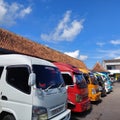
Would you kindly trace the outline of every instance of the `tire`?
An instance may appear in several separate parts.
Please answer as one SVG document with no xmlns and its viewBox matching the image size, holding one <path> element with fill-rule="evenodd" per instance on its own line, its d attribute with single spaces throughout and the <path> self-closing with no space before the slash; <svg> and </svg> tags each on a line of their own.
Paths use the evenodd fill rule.
<svg viewBox="0 0 120 120">
<path fill-rule="evenodd" d="M 7 115 L 2 119 L 5 120 L 15 120 L 15 119 L 13 115 Z"/>
</svg>

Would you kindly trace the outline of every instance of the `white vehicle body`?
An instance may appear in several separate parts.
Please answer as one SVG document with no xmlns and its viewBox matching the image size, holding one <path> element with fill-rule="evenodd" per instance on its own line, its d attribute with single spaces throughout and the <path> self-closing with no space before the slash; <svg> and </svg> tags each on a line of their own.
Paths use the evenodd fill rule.
<svg viewBox="0 0 120 120">
<path fill-rule="evenodd" d="M 47 61 L 33 57 L 31 57 L 23 55 L 12 54 L 10 55 L 0 55 L 0 120 L 46 120 L 44 119 L 53 120 L 69 120 L 70 118 L 71 112 L 70 110 L 66 108 L 67 96 L 65 86 L 56 87 L 52 87 L 53 84 L 45 89 L 37 87 L 37 77 L 40 77 L 32 70 L 34 70 L 33 66 L 41 66 L 46 68 L 47 69 L 57 69 L 53 64 Z M 41 74 L 45 71 L 40 71 L 40 75 Z M 26 79 L 23 79 L 25 75 Z M 39 78 L 40 80 L 43 78 Z M 15 79 L 18 78 L 18 80 Z M 45 86 L 45 84 L 42 85 Z"/>
</svg>

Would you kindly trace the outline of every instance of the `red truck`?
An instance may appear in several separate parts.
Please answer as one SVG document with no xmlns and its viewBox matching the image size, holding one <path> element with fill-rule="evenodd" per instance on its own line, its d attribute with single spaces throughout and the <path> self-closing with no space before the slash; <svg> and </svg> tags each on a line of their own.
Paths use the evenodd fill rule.
<svg viewBox="0 0 120 120">
<path fill-rule="evenodd" d="M 67 89 L 68 101 L 68 108 L 70 108 L 72 112 L 82 112 L 90 109 L 91 107 L 90 101 L 88 97 L 88 91 L 87 84 L 83 76 L 82 72 L 79 71 L 79 69 L 69 64 L 67 64 L 59 62 L 54 62 L 53 64 L 57 66 L 61 72 L 65 83 Z"/>
</svg>

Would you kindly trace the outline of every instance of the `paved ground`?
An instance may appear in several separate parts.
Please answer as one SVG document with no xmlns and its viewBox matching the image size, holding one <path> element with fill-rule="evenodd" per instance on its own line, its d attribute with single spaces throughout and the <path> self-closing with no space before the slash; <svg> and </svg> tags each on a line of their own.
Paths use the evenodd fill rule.
<svg viewBox="0 0 120 120">
<path fill-rule="evenodd" d="M 102 97 L 100 102 L 94 103 L 92 104 L 92 108 L 91 110 L 80 114 L 81 113 L 72 113 L 71 120 L 120 120 L 120 83 L 115 83 L 113 87 L 113 92 L 112 92 L 105 97 Z"/>
</svg>

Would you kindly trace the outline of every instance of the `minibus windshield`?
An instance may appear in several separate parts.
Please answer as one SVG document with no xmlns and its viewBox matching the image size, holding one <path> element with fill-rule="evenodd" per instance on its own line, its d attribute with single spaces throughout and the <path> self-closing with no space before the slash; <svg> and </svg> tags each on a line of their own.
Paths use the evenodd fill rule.
<svg viewBox="0 0 120 120">
<path fill-rule="evenodd" d="M 98 85 L 98 82 L 96 77 L 95 76 L 91 76 L 90 74 L 90 77 L 92 84 L 97 85 Z"/>
<path fill-rule="evenodd" d="M 39 65 L 33 65 L 33 71 L 36 75 L 36 87 L 39 88 L 46 89 L 50 88 L 49 89 L 53 88 L 62 87 L 65 85 L 64 82 L 64 81 L 61 74 L 60 75 L 60 70 L 59 72 L 58 68 L 49 66 Z"/>
<path fill-rule="evenodd" d="M 87 87 L 87 83 L 86 83 L 85 79 L 82 74 L 75 74 L 76 82 L 76 83 L 78 86 L 78 87 L 82 88 L 86 88 Z"/>
</svg>

